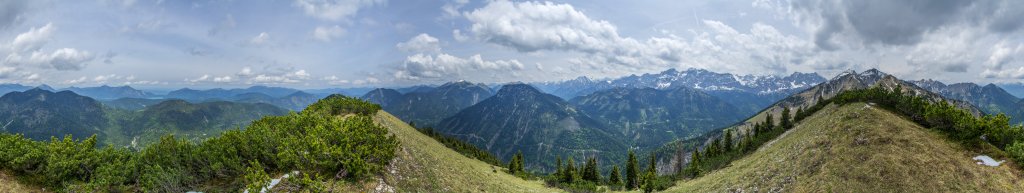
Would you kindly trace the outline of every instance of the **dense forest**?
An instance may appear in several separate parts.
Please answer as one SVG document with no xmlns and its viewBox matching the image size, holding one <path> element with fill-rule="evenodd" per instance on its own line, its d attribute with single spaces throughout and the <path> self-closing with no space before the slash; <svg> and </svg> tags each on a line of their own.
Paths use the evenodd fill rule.
<svg viewBox="0 0 1024 193">
<path fill-rule="evenodd" d="M 283 116 L 268 116 L 254 122 L 244 129 L 229 130 L 220 136 L 197 142 L 180 139 L 170 135 L 162 137 L 158 142 L 139 151 L 110 147 L 98 148 L 95 136 L 77 141 L 68 136 L 62 139 L 54 138 L 48 142 L 30 140 L 20 135 L 0 134 L 0 168 L 13 172 L 25 183 L 36 184 L 53 190 L 71 192 L 183 192 L 197 190 L 217 192 L 229 192 L 242 189 L 257 190 L 269 184 L 272 175 L 299 172 L 299 176 L 292 178 L 291 189 L 321 192 L 327 187 L 321 182 L 333 180 L 360 181 L 382 171 L 395 155 L 400 143 L 383 128 L 375 124 L 370 116 L 381 109 L 378 105 L 339 95 L 332 95 L 311 105 L 304 111 Z"/>
</svg>

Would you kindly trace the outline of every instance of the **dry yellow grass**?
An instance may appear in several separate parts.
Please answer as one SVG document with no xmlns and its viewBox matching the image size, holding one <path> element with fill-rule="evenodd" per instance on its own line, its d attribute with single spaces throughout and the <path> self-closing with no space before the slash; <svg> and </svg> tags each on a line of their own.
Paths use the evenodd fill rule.
<svg viewBox="0 0 1024 193">
<path fill-rule="evenodd" d="M 734 162 L 729 166 L 696 179 L 678 182 L 677 186 L 671 188 L 666 192 L 717 192 L 740 191 L 772 192 L 776 191 L 793 192 L 1024 192 L 1024 183 L 1018 170 L 1009 165 L 990 167 L 976 164 L 972 157 L 977 155 L 940 135 L 892 113 L 863 103 L 855 103 L 840 107 L 830 106 L 807 118 L 787 134 L 752 154 Z"/>
</svg>

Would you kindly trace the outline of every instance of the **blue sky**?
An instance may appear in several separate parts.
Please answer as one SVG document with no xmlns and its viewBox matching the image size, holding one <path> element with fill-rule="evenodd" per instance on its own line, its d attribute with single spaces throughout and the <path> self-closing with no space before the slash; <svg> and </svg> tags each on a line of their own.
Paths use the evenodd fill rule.
<svg viewBox="0 0 1024 193">
<path fill-rule="evenodd" d="M 802 0 L 706 1 L 673 0 L 655 1 L 479 1 L 457 0 L 392 1 L 384 0 L 210 1 L 152 1 L 144 0 L 22 1 L 0 0 L 0 82 L 65 86 L 126 85 L 144 88 L 281 86 L 304 88 L 399 86 L 465 80 L 484 83 L 550 81 L 586 76 L 598 78 L 660 72 L 669 68 L 699 68 L 739 74 L 784 75 L 794 72 L 817 72 L 827 77 L 847 69 L 878 68 L 906 79 L 930 78 L 948 82 L 1020 82 L 1024 75 L 1024 61 L 1018 58 L 1024 51 L 1020 18 L 1024 18 L 1022 1 L 896 1 L 868 0 L 806 1 Z"/>
</svg>

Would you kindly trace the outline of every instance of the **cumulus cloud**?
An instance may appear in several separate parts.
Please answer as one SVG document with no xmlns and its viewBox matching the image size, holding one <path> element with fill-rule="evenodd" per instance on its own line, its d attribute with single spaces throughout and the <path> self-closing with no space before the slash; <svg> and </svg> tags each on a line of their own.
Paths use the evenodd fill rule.
<svg viewBox="0 0 1024 193">
<path fill-rule="evenodd" d="M 3 46 L 8 51 L 7 56 L 3 59 L 3 63 L 7 65 L 27 65 L 64 71 L 71 70 L 80 70 L 86 66 L 88 62 L 92 61 L 95 57 L 93 53 L 72 48 L 61 48 L 48 52 L 42 50 L 43 46 L 47 44 L 51 39 L 56 28 L 51 22 L 39 28 L 32 27 L 29 31 L 19 34 L 12 40 L 10 44 Z"/>
<path fill-rule="evenodd" d="M 443 15 L 441 16 L 444 18 L 452 18 L 457 17 L 460 15 L 459 10 L 467 4 L 469 3 L 469 0 L 454 0 L 446 2 L 442 7 L 441 7 Z"/>
<path fill-rule="evenodd" d="M 816 44 L 821 48 L 828 50 L 838 49 L 840 43 L 861 42 L 862 44 L 899 45 L 915 45 L 921 42 L 924 35 L 949 27 L 967 26 L 1001 32 L 1017 31 L 1024 18 L 1024 2 L 1009 0 L 985 1 L 969 1 L 951 0 L 929 1 L 923 0 L 901 1 L 871 0 L 851 0 L 829 1 L 797 0 L 784 3 L 765 1 L 757 1 L 754 5 L 762 5 L 791 13 L 793 17 L 799 24 L 812 30 Z"/>
<path fill-rule="evenodd" d="M 33 27 L 27 32 L 17 35 L 10 45 L 11 49 L 16 52 L 25 52 L 36 51 L 42 48 L 51 38 L 53 34 L 56 29 L 52 23 L 48 23 L 41 27 L 37 28 Z"/>
<path fill-rule="evenodd" d="M 249 77 L 253 75 L 254 75 L 252 71 L 251 67 L 243 67 L 243 68 L 239 73 L 235 74 L 240 77 Z"/>
<path fill-rule="evenodd" d="M 408 52 L 421 53 L 435 53 L 440 52 L 441 48 L 440 45 L 440 41 L 436 38 L 424 33 L 418 35 L 405 42 L 399 43 L 395 46 L 400 50 Z"/>
<path fill-rule="evenodd" d="M 620 37 L 615 26 L 606 21 L 592 19 L 569 4 L 555 4 L 551 2 L 513 2 L 500 0 L 488 3 L 485 7 L 465 13 L 465 17 L 472 23 L 470 30 L 476 37 L 487 42 L 508 46 L 523 52 L 532 52 L 540 50 L 551 50 L 555 49 L 574 50 L 586 52 L 597 52 L 615 49 L 615 45 L 628 44 L 631 40 Z"/>
<path fill-rule="evenodd" d="M 338 25 L 334 25 L 329 27 L 319 26 L 314 29 L 313 34 L 314 39 L 324 42 L 329 42 L 335 39 L 344 35 L 346 31 Z"/>
<path fill-rule="evenodd" d="M 88 61 L 92 61 L 95 57 L 93 54 L 86 51 L 82 51 L 71 48 L 62 48 L 48 54 L 39 52 L 33 52 L 30 58 L 28 59 L 29 63 L 38 64 L 42 66 L 52 68 L 58 70 L 80 70 L 86 66 Z"/>
<path fill-rule="evenodd" d="M 320 19 L 333 21 L 337 21 L 347 19 L 356 14 L 360 9 L 385 4 L 386 0 L 297 0 L 294 5 L 300 8 L 308 15 Z"/>
<path fill-rule="evenodd" d="M 456 77 L 461 77 L 464 71 L 470 71 L 475 73 L 494 72 L 511 73 L 515 71 L 519 71 L 525 68 L 523 64 L 517 60 L 503 60 L 489 61 L 485 60 L 479 55 L 474 55 L 467 58 L 461 58 L 443 53 L 436 55 L 417 54 L 408 56 L 401 66 L 399 70 L 394 73 L 395 78 L 409 80 L 432 79 Z"/>
<path fill-rule="evenodd" d="M 617 31 L 617 27 L 609 22 L 592 18 L 568 4 L 559 4 L 548 2 L 522 2 L 494 1 L 481 8 L 463 14 L 472 24 L 465 35 L 459 30 L 452 31 L 456 37 L 463 35 L 483 41 L 512 48 L 521 52 L 532 53 L 542 51 L 565 51 L 583 53 L 583 57 L 572 59 L 568 62 L 585 68 L 608 72 L 663 70 L 667 67 L 693 67 L 732 72 L 771 72 L 780 73 L 788 71 L 787 66 L 801 65 L 822 61 L 810 58 L 815 50 L 813 44 L 795 36 L 783 34 L 773 27 L 762 23 L 754 23 L 748 32 L 741 32 L 719 21 L 705 20 L 700 23 L 707 30 L 692 31 L 691 39 L 669 34 L 663 37 L 653 37 L 643 40 L 622 36 Z"/>
</svg>

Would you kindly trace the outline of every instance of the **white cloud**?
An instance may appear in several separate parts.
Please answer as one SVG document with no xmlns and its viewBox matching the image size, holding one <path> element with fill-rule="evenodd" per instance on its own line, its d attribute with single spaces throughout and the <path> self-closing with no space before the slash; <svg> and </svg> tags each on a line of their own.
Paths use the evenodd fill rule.
<svg viewBox="0 0 1024 193">
<path fill-rule="evenodd" d="M 607 21 L 594 19 L 570 5 L 547 2 L 512 2 L 500 0 L 491 2 L 481 8 L 463 13 L 472 24 L 467 35 L 478 40 L 512 48 L 520 52 L 533 53 L 544 51 L 564 51 L 582 53 L 582 57 L 568 59 L 571 64 L 616 76 L 626 73 L 646 72 L 673 67 L 692 67 L 736 73 L 784 73 L 790 71 L 787 67 L 811 64 L 823 60 L 814 58 L 815 47 L 809 42 L 795 36 L 783 34 L 772 26 L 755 22 L 748 32 L 741 32 L 719 21 L 705 20 L 701 22 L 704 30 L 691 32 L 691 39 L 670 34 L 665 37 L 653 37 L 643 40 L 621 36 L 617 31 L 617 27 Z M 463 35 L 462 31 L 456 30 L 452 33 L 457 37 Z"/>
<path fill-rule="evenodd" d="M 254 37 L 249 40 L 249 44 L 254 45 L 261 45 L 267 42 L 269 38 L 270 38 L 268 33 L 264 32 L 261 32 L 261 33 Z"/>
<path fill-rule="evenodd" d="M 324 42 L 329 42 L 336 38 L 343 36 L 346 33 L 344 29 L 337 25 L 327 27 L 319 26 L 314 29 L 313 34 L 314 39 Z"/>
<path fill-rule="evenodd" d="M 363 85 L 372 84 L 376 84 L 382 82 L 378 79 L 373 77 L 367 77 L 367 78 L 359 80 L 356 80 L 351 83 L 354 85 Z"/>
<path fill-rule="evenodd" d="M 620 37 L 615 26 L 604 20 L 594 20 L 567 4 L 556 4 L 549 2 L 514 2 L 499 0 L 488 3 L 485 7 L 465 13 L 465 17 L 472 23 L 470 30 L 478 39 L 488 42 L 511 47 L 523 52 L 532 52 L 542 50 L 573 50 L 591 53 L 617 49 L 616 45 L 626 44 L 633 40 Z"/>
<path fill-rule="evenodd" d="M 251 68 L 249 67 L 243 67 L 241 71 L 235 75 L 242 77 L 248 77 L 254 75 Z"/>
<path fill-rule="evenodd" d="M 356 14 L 360 9 L 370 7 L 377 5 L 382 5 L 387 1 L 383 0 L 295 0 L 295 6 L 300 7 L 306 14 L 316 18 L 325 20 L 336 21 L 347 19 Z"/>
<path fill-rule="evenodd" d="M 350 84 L 350 81 L 348 80 L 343 79 L 339 78 L 336 76 L 332 75 L 332 76 L 325 77 L 320 80 L 326 81 L 330 85 L 336 85 L 334 86 L 342 85 L 346 85 Z"/>
<path fill-rule="evenodd" d="M 302 82 L 311 78 L 311 75 L 302 69 L 297 70 L 291 69 L 292 70 L 266 73 L 261 74 L 257 74 L 252 77 L 248 78 L 245 82 L 248 84 L 293 84 Z"/>
<path fill-rule="evenodd" d="M 47 44 L 52 37 L 56 28 L 52 23 L 48 23 L 40 28 L 32 28 L 27 32 L 19 34 L 13 39 L 9 45 L 0 46 L 10 51 L 3 60 L 3 64 L 10 65 L 31 65 L 36 67 L 53 69 L 62 71 L 73 70 L 80 70 L 86 66 L 88 62 L 92 61 L 95 57 L 93 53 L 72 48 L 61 48 L 48 53 L 42 50 L 42 47 Z"/>
<path fill-rule="evenodd" d="M 442 17 L 445 18 L 452 18 L 456 17 L 460 15 L 459 10 L 467 4 L 469 3 L 469 0 L 453 0 L 445 3 L 441 8 L 443 14 Z"/>
<path fill-rule="evenodd" d="M 39 28 L 32 28 L 27 32 L 17 35 L 10 45 L 11 49 L 16 52 L 29 52 L 38 50 L 50 40 L 53 34 L 56 29 L 51 22 Z"/>
<path fill-rule="evenodd" d="M 47 64 L 52 68 L 58 70 L 80 70 L 86 66 L 88 62 L 94 59 L 94 55 L 86 51 L 81 51 L 71 48 L 64 48 L 56 50 L 52 53 L 48 54 L 36 52 L 33 52 L 32 57 L 29 59 L 34 63 L 46 65 Z"/>
<path fill-rule="evenodd" d="M 230 76 L 223 76 L 221 77 L 214 77 L 212 80 L 213 82 L 218 83 L 228 83 L 233 82 L 233 78 Z"/>
<path fill-rule="evenodd" d="M 130 75 L 126 76 L 114 74 L 109 74 L 107 75 L 98 75 L 91 79 L 93 83 L 99 84 L 116 83 L 118 80 L 125 84 L 134 80 L 135 80 L 135 75 Z M 84 76 L 77 79 L 68 80 L 63 83 L 67 84 L 78 84 L 83 83 L 87 80 Z"/>
<path fill-rule="evenodd" d="M 440 41 L 436 38 L 424 33 L 418 35 L 405 42 L 399 43 L 395 46 L 400 50 L 408 52 L 421 53 L 436 53 L 441 51 Z"/>
<path fill-rule="evenodd" d="M 28 56 L 23 56 L 17 53 L 10 53 L 4 61 L 6 63 L 16 65 L 24 64 L 36 66 L 42 68 L 49 68 L 62 71 L 75 70 L 80 70 L 86 66 L 88 62 L 93 60 L 96 57 L 91 53 L 86 51 L 82 51 L 71 48 L 62 48 L 49 53 L 38 51 L 34 51 Z"/>
<path fill-rule="evenodd" d="M 84 83 L 87 79 L 87 77 L 83 76 L 77 79 L 73 79 L 64 81 L 65 84 L 74 85 Z"/>
<path fill-rule="evenodd" d="M 209 80 L 211 76 L 209 74 L 205 74 L 197 78 L 193 79 L 185 79 L 186 82 L 194 83 L 205 82 Z"/>
<path fill-rule="evenodd" d="M 443 53 L 435 56 L 422 54 L 417 54 L 407 57 L 403 64 L 401 65 L 399 70 L 394 73 L 395 78 L 409 80 L 449 78 L 462 77 L 463 71 L 470 71 L 476 73 L 486 73 L 490 72 L 511 73 L 525 69 L 524 65 L 517 60 L 506 60 L 486 61 L 479 55 L 474 55 L 467 58 L 461 58 Z"/>
<path fill-rule="evenodd" d="M 992 70 L 990 69 L 986 69 L 982 74 L 984 77 L 989 78 L 1012 79 L 1024 79 L 1024 67 L 1017 67 L 1019 68 L 999 71 Z"/>
</svg>

